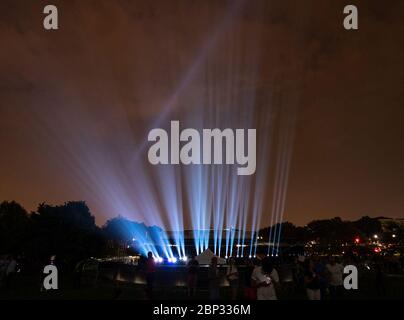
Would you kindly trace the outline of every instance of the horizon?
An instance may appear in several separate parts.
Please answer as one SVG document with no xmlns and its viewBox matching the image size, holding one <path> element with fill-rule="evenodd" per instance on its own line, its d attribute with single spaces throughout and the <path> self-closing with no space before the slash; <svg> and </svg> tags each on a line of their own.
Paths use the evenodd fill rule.
<svg viewBox="0 0 404 320">
<path fill-rule="evenodd" d="M 339 218 L 344 222 L 356 222 L 362 218 L 367 217 L 378 220 L 384 219 L 399 220 L 404 220 L 404 216 L 400 217 L 377 216 L 373 217 L 368 215 L 363 215 L 355 220 L 344 219 L 340 216 L 334 216 L 326 218 L 320 219 L 313 219 L 302 225 L 296 224 L 291 221 L 287 220 L 282 221 L 278 223 L 291 223 L 297 227 L 305 227 L 311 222 L 321 220 L 329 220 Z M 111 217 L 107 220 L 102 223 L 98 223 L 96 217 L 92 212 L 90 207 L 88 207 L 91 215 L 95 218 L 95 223 L 97 227 L 102 228 L 110 220 L 118 218 L 122 218 L 131 222 L 143 224 L 147 227 L 154 227 L 163 228 L 158 225 L 147 225 L 144 221 L 140 221 L 134 220 L 128 216 L 124 216 L 119 214 Z M 58 204 L 53 204 L 45 202 L 38 203 L 38 207 L 41 204 L 49 205 L 53 207 L 62 206 L 67 203 L 72 202 L 84 202 L 88 206 L 87 202 L 84 200 L 68 200 Z M 0 200 L 0 203 L 5 202 L 15 202 L 20 205 L 29 215 L 37 213 L 37 208 L 32 210 L 28 210 L 19 202 L 15 200 Z M 194 231 L 194 229 L 189 229 L 185 228 L 182 230 L 175 230 L 163 229 L 166 233 L 173 232 L 187 232 Z M 261 230 L 275 226 L 275 224 L 271 225 L 263 226 L 259 229 Z M 209 229 L 199 229 L 200 231 L 203 230 L 215 231 L 214 227 Z M 222 229 L 223 232 L 227 229 Z"/>
</svg>

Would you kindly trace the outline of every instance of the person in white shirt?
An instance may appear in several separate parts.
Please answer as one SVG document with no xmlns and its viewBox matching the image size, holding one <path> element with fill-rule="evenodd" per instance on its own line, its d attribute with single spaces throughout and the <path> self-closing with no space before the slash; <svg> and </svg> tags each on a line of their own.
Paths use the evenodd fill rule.
<svg viewBox="0 0 404 320">
<path fill-rule="evenodd" d="M 344 268 L 343 265 L 338 262 L 334 257 L 330 257 L 329 259 L 329 263 L 326 265 L 326 269 L 328 273 L 329 277 L 329 284 L 330 296 L 335 299 L 336 298 L 341 296 L 343 291 L 342 289 L 343 287 L 343 272 Z"/>
<path fill-rule="evenodd" d="M 277 270 L 273 268 L 273 266 L 269 258 L 265 258 L 262 262 L 262 265 L 255 268 L 252 274 L 251 278 L 253 281 L 253 283 L 257 289 L 257 300 L 277 300 L 276 289 L 279 285 L 279 276 Z"/>
</svg>

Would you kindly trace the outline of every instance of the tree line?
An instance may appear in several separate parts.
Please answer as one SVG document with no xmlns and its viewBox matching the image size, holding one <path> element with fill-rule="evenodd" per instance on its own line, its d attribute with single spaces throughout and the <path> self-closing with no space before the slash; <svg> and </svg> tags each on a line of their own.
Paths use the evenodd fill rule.
<svg viewBox="0 0 404 320">
<path fill-rule="evenodd" d="M 150 226 L 118 216 L 109 220 L 101 227 L 97 226 L 94 218 L 85 202 L 81 201 L 73 201 L 58 205 L 40 204 L 36 211 L 28 213 L 21 205 L 14 201 L 2 201 L 0 205 L 0 255 L 5 254 L 19 255 L 32 261 L 42 261 L 54 253 L 69 263 L 73 264 L 81 259 L 116 254 L 117 249 L 121 249 L 133 241 L 157 241 L 162 231 L 158 226 Z M 296 226 L 290 222 L 286 222 L 260 230 L 259 234 L 264 240 L 268 238 L 272 228 L 281 228 L 281 242 L 302 243 L 309 241 L 327 244 L 335 244 L 354 241 L 357 237 L 363 240 L 370 238 L 376 234 L 381 238 L 387 238 L 392 239 L 392 234 L 397 242 L 402 241 L 404 234 L 403 228 L 393 220 L 386 225 L 382 225 L 379 219 L 365 216 L 356 221 L 345 221 L 339 218 L 312 221 L 305 226 Z M 135 234 L 139 239 L 134 239 Z"/>
</svg>

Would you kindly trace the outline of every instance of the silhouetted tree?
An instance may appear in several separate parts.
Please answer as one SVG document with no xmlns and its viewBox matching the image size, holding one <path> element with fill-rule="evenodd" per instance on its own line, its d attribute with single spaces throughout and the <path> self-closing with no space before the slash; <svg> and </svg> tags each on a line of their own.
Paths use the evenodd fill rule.
<svg viewBox="0 0 404 320">
<path fill-rule="evenodd" d="M 309 233 L 312 240 L 315 240 L 321 243 L 335 244 L 343 242 L 351 242 L 359 232 L 353 223 L 348 221 L 343 221 L 341 218 L 337 217 L 336 218 L 323 220 L 315 220 L 311 222 L 307 225 L 307 229 Z"/>
<path fill-rule="evenodd" d="M 370 218 L 369 216 L 365 216 L 354 222 L 353 223 L 360 232 L 360 235 L 363 237 L 369 238 L 373 236 L 375 234 L 380 234 L 382 231 L 382 226 L 379 220 L 374 218 Z"/>
<path fill-rule="evenodd" d="M 63 205 L 55 206 L 48 205 L 43 203 L 39 205 L 37 212 L 32 214 L 32 219 L 34 230 L 32 241 L 33 242 L 32 249 L 37 257 L 46 257 L 52 254 L 57 254 L 69 264 L 81 259 L 100 254 L 104 245 L 103 237 L 100 230 L 95 224 L 95 220 L 85 202 L 79 201 L 77 202 L 68 202 Z"/>
<path fill-rule="evenodd" d="M 119 242 L 126 242 L 137 236 L 143 238 L 147 238 L 148 227 L 144 223 L 140 223 L 133 221 L 121 216 L 119 216 L 114 218 L 110 219 L 103 225 L 102 229 L 107 238 Z"/>
<path fill-rule="evenodd" d="M 144 246 L 144 242 L 151 242 L 158 246 L 164 246 L 167 244 L 162 240 L 165 238 L 165 234 L 161 228 L 156 226 L 147 226 L 143 223 L 133 221 L 121 216 L 118 216 L 107 221 L 102 228 L 102 230 L 109 242 L 109 249 L 110 253 L 115 252 L 116 255 L 124 252 L 132 254 L 135 252 L 140 252 Z"/>
<path fill-rule="evenodd" d="M 22 253 L 22 251 L 29 238 L 30 224 L 29 216 L 26 211 L 21 205 L 14 201 L 9 202 L 5 201 L 0 204 L 0 253 L 9 253 L 18 254 Z"/>
<path fill-rule="evenodd" d="M 280 242 L 292 243 L 301 242 L 305 242 L 308 237 L 308 233 L 305 227 L 296 226 L 290 222 L 282 222 L 284 223 L 279 223 L 271 227 L 263 228 L 265 229 L 260 230 L 260 236 L 262 236 L 264 240 L 268 240 L 271 233 L 273 238 L 274 236 L 280 234 Z"/>
</svg>

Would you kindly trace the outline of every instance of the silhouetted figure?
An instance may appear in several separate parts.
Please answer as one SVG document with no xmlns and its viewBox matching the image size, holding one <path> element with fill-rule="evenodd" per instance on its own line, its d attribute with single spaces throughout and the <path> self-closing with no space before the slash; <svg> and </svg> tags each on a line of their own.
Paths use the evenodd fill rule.
<svg viewBox="0 0 404 320">
<path fill-rule="evenodd" d="M 146 268 L 145 272 L 146 276 L 146 284 L 147 294 L 149 299 L 153 299 L 153 287 L 155 278 L 156 266 L 153 256 L 152 252 L 148 252 L 148 257 L 146 263 Z"/>
<path fill-rule="evenodd" d="M 188 296 L 191 297 L 195 296 L 196 294 L 198 278 L 199 267 L 199 263 L 195 258 L 195 256 L 192 256 L 187 266 L 188 270 L 187 278 L 188 292 Z"/>
<path fill-rule="evenodd" d="M 8 257 L 4 257 L 4 258 L 0 256 L 0 289 L 2 289 L 4 284 L 6 270 L 8 263 Z"/>
<path fill-rule="evenodd" d="M 321 290 L 320 278 L 316 271 L 314 267 L 314 264 L 312 260 L 307 260 L 306 262 L 305 279 L 306 289 L 307 295 L 309 300 L 321 300 Z"/>
<path fill-rule="evenodd" d="M 81 284 L 83 271 L 85 261 L 83 260 L 84 261 L 79 261 L 76 265 L 74 271 L 74 277 L 75 287 L 76 289 L 80 289 L 81 288 Z"/>
<path fill-rule="evenodd" d="M 319 257 L 315 256 L 313 259 L 314 266 L 314 270 L 317 275 L 319 279 L 320 287 L 320 295 L 322 300 L 326 298 L 327 293 L 328 283 L 326 275 L 327 272 L 325 263 L 322 261 L 324 260 Z"/>
<path fill-rule="evenodd" d="M 295 285 L 295 291 L 299 293 L 301 293 L 305 292 L 305 266 L 304 262 L 305 258 L 304 256 L 299 256 L 299 257 L 295 259 L 294 263 L 293 272 L 293 278 Z"/>
<path fill-rule="evenodd" d="M 246 259 L 245 263 L 246 265 L 244 275 L 244 295 L 246 300 L 256 300 L 257 298 L 256 288 L 253 285 L 251 277 L 253 272 L 255 268 L 255 266 L 252 260 L 250 259 Z"/>
<path fill-rule="evenodd" d="M 213 300 L 218 300 L 220 296 L 219 287 L 220 289 L 220 277 L 219 270 L 217 266 L 218 261 L 217 257 L 213 257 L 211 260 L 211 264 L 209 268 L 208 276 L 209 282 L 209 287 L 210 299 Z"/>
<path fill-rule="evenodd" d="M 229 260 L 229 264 L 227 268 L 226 276 L 230 286 L 231 292 L 231 297 L 232 301 L 237 299 L 239 283 L 239 274 L 238 269 L 235 263 L 235 260 L 232 256 Z"/>
</svg>

